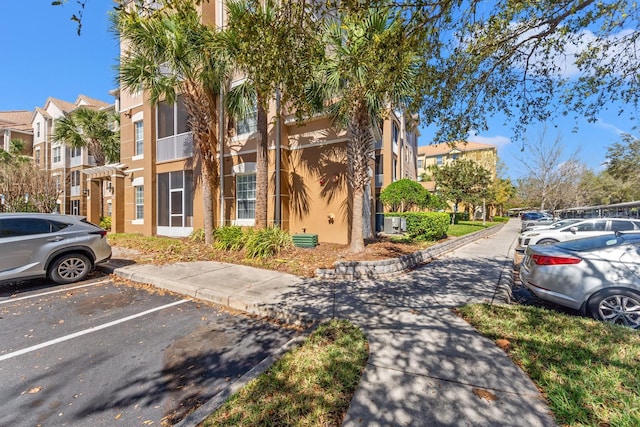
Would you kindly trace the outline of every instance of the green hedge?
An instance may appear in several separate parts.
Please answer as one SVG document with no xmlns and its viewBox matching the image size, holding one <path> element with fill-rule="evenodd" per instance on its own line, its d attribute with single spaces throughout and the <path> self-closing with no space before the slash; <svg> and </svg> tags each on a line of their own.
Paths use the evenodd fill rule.
<svg viewBox="0 0 640 427">
<path fill-rule="evenodd" d="M 499 216 L 494 216 L 492 219 L 492 221 L 497 222 L 507 222 L 509 219 L 509 217 Z"/>
<path fill-rule="evenodd" d="M 400 217 L 406 219 L 406 231 L 413 239 L 420 240 L 437 240 L 446 237 L 446 233 L 450 222 L 450 217 L 448 213 L 434 212 L 403 212 L 401 213 L 385 213 L 385 217 Z"/>
</svg>

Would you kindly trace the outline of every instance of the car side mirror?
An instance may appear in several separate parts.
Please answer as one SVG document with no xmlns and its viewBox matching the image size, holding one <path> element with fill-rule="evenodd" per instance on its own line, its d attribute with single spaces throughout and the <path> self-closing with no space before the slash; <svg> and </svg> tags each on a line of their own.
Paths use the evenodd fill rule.
<svg viewBox="0 0 640 427">
<path fill-rule="evenodd" d="M 574 234 L 578 231 L 578 228 L 574 226 L 572 227 L 571 228 L 570 226 L 569 231 Z"/>
</svg>

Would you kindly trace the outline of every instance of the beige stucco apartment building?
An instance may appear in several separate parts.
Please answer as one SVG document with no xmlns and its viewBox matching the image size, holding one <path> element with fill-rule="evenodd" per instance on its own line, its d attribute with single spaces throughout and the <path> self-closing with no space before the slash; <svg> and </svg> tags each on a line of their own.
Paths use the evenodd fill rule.
<svg viewBox="0 0 640 427">
<path fill-rule="evenodd" d="M 30 126 L 33 133 L 33 158 L 36 166 L 43 170 L 50 171 L 55 180 L 60 192 L 57 203 L 57 212 L 64 214 L 87 215 L 87 204 L 91 197 L 84 171 L 96 165 L 94 159 L 88 155 L 88 148 L 73 149 L 59 142 L 53 142 L 56 120 L 64 117 L 78 108 L 105 109 L 113 108 L 112 104 L 79 94 L 74 103 L 54 98 L 48 98 L 43 107 L 36 107 L 31 114 Z M 100 216 L 109 216 L 109 201 L 111 193 L 109 188 L 106 192 L 104 211 L 101 215 L 97 215 L 96 224 L 100 222 Z M 98 190 L 93 194 L 99 194 Z"/>
<path fill-rule="evenodd" d="M 470 160 L 478 164 L 490 172 L 491 180 L 495 180 L 497 172 L 497 146 L 490 144 L 485 144 L 473 142 L 457 141 L 451 144 L 435 144 L 427 146 L 421 146 L 418 148 L 417 161 L 417 167 L 418 179 L 425 188 L 432 192 L 436 191 L 436 183 L 430 179 L 430 168 L 434 166 L 440 167 L 449 164 L 457 159 L 463 159 Z M 470 206 L 464 205 L 458 208 L 461 210 L 470 210 Z"/>
<path fill-rule="evenodd" d="M 11 151 L 11 141 L 16 140 L 22 141 L 23 146 L 23 150 L 21 154 L 28 156 L 32 156 L 33 140 L 33 131 L 31 125 L 31 120 L 32 112 L 24 110 L 17 110 L 13 111 L 4 111 L 0 112 L 0 149 L 8 152 Z"/>
<path fill-rule="evenodd" d="M 474 161 L 491 173 L 491 178 L 495 179 L 496 175 L 497 159 L 497 148 L 495 145 L 472 142 L 458 141 L 451 144 L 444 143 L 418 147 L 417 160 L 417 173 L 420 180 L 425 173 L 429 176 L 429 168 L 434 165 L 439 166 L 447 165 L 459 158 Z"/>
<path fill-rule="evenodd" d="M 158 105 L 150 105 L 145 93 L 130 93 L 121 89 L 116 104 L 121 114 L 121 164 L 88 175 L 89 180 L 109 179 L 114 189 L 112 230 L 120 232 L 141 233 L 145 235 L 186 236 L 203 226 L 202 186 L 199 179 L 200 165 L 187 124 L 187 116 L 180 96 L 173 105 L 162 102 Z M 292 234 L 303 232 L 317 234 L 320 242 L 348 243 L 351 201 L 346 178 L 346 146 L 348 135 L 333 129 L 328 117 L 315 117 L 300 124 L 285 114 L 269 123 L 269 189 L 268 220 L 270 226 L 278 226 Z M 254 224 L 256 185 L 256 149 L 257 145 L 256 114 L 237 119 L 233 136 L 227 137 L 221 148 L 220 185 L 215 198 L 214 215 L 217 226 L 228 225 L 250 226 Z M 367 193 L 365 234 L 376 230 L 375 213 L 383 210 L 376 197 L 384 187 L 401 178 L 416 179 L 417 129 L 408 126 L 402 113 L 391 111 L 375 144 L 375 159 L 371 160 L 371 183 Z M 219 25 L 223 23 L 222 1 L 212 1 L 201 6 L 205 21 Z M 271 105 L 270 117 L 274 117 L 275 105 Z"/>
</svg>

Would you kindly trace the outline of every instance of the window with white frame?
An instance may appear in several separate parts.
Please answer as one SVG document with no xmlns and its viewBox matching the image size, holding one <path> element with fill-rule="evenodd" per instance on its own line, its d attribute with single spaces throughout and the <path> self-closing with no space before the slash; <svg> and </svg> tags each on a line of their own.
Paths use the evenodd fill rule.
<svg viewBox="0 0 640 427">
<path fill-rule="evenodd" d="M 134 186 L 135 190 L 135 219 L 140 220 L 144 219 L 144 185 Z"/>
<path fill-rule="evenodd" d="M 422 169 L 423 167 L 423 159 L 417 159 L 417 167 L 418 169 Z"/>
<path fill-rule="evenodd" d="M 438 155 L 437 157 L 436 155 L 436 164 L 439 166 L 443 164 L 443 157 L 442 155 Z"/>
<path fill-rule="evenodd" d="M 38 137 L 39 138 L 41 134 L 41 124 L 42 123 L 38 122 L 36 124 L 36 137 Z"/>
<path fill-rule="evenodd" d="M 77 171 L 72 171 L 70 175 L 71 186 L 74 187 L 80 186 L 81 185 L 80 180 L 80 171 L 76 170 Z"/>
<path fill-rule="evenodd" d="M 185 133 L 189 131 L 188 115 L 184 103 L 183 95 L 179 95 L 176 99 L 174 103 L 168 103 L 163 101 L 158 104 L 157 111 L 157 138 L 160 139 Z"/>
<path fill-rule="evenodd" d="M 257 104 L 254 99 L 251 110 L 245 114 L 236 118 L 236 134 L 240 135 L 252 133 L 257 131 Z"/>
<path fill-rule="evenodd" d="M 82 149 L 79 147 L 72 147 L 70 150 L 70 157 L 73 158 L 77 158 L 81 157 L 82 153 Z"/>
<path fill-rule="evenodd" d="M 58 146 L 55 147 L 54 146 L 52 151 L 53 151 L 52 155 L 53 159 L 53 163 L 57 163 L 61 162 L 62 158 L 61 159 L 62 147 Z"/>
<path fill-rule="evenodd" d="M 243 175 L 236 175 L 236 220 L 255 220 L 256 188 L 256 174 L 245 174 Z"/>
<path fill-rule="evenodd" d="M 143 154 L 144 144 L 144 140 L 143 121 L 137 121 L 134 123 L 135 141 L 135 150 L 134 155 L 138 156 Z"/>
<path fill-rule="evenodd" d="M 35 152 L 35 164 L 39 166 L 41 162 L 41 154 L 40 149 L 37 149 Z"/>
</svg>

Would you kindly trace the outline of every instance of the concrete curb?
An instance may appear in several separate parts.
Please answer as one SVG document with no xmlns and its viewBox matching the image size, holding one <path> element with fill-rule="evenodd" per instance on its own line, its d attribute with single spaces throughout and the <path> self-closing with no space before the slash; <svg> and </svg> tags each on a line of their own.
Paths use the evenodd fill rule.
<svg viewBox="0 0 640 427">
<path fill-rule="evenodd" d="M 192 285 L 183 281 L 178 281 L 156 276 L 150 277 L 144 273 L 140 273 L 127 268 L 104 264 L 96 267 L 102 271 L 137 283 L 148 284 L 158 288 L 181 294 L 185 296 L 210 302 L 229 309 L 241 311 L 247 314 L 277 320 L 286 324 L 307 328 L 313 325 L 329 319 L 330 317 L 317 317 L 287 307 L 285 303 L 268 304 L 245 295 L 241 297 L 235 295 L 219 292 L 213 289 Z"/>
<path fill-rule="evenodd" d="M 367 278 L 370 279 L 382 278 L 391 275 L 400 274 L 412 269 L 421 264 L 427 263 L 432 261 L 444 254 L 452 251 L 472 242 L 489 236 L 499 231 L 505 224 L 499 224 L 458 238 L 441 243 L 429 248 L 396 258 L 377 261 L 339 261 L 335 263 L 333 269 L 316 269 L 316 278 L 323 279 L 346 279 L 350 280 Z"/>
</svg>

